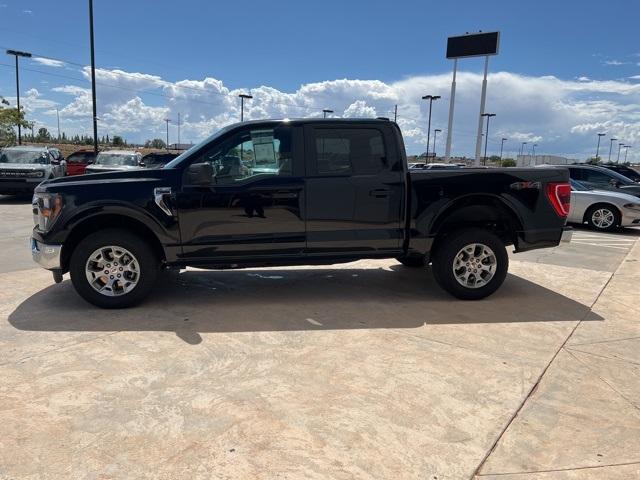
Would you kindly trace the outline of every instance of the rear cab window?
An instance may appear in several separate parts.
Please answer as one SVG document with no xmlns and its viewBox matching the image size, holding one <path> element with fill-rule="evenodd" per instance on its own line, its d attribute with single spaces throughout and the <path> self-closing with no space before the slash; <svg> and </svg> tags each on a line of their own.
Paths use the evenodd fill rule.
<svg viewBox="0 0 640 480">
<path fill-rule="evenodd" d="M 382 132 L 376 128 L 315 128 L 314 132 L 315 138 L 315 157 L 316 161 L 315 168 L 317 174 L 322 175 L 376 175 L 387 168 L 387 156 L 384 138 Z"/>
</svg>

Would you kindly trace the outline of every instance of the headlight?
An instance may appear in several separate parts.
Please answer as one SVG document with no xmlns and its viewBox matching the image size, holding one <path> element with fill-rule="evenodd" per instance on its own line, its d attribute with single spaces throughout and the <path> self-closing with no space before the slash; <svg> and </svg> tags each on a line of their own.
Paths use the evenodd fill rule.
<svg viewBox="0 0 640 480">
<path fill-rule="evenodd" d="M 32 206 L 34 218 L 34 222 L 38 228 L 40 230 L 44 232 L 49 230 L 61 213 L 64 204 L 62 195 L 51 193 L 37 193 L 33 195 Z"/>
<path fill-rule="evenodd" d="M 638 203 L 629 203 L 622 206 L 625 208 L 640 212 L 640 204 Z"/>
</svg>

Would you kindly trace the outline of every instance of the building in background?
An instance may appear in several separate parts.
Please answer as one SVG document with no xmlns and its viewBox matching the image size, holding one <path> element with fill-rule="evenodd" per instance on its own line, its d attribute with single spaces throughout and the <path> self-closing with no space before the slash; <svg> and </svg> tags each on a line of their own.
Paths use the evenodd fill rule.
<svg viewBox="0 0 640 480">
<path fill-rule="evenodd" d="M 565 157 L 554 155 L 518 155 L 516 161 L 517 167 L 523 167 L 548 164 L 549 165 L 565 165 L 575 163 L 575 160 Z"/>
</svg>

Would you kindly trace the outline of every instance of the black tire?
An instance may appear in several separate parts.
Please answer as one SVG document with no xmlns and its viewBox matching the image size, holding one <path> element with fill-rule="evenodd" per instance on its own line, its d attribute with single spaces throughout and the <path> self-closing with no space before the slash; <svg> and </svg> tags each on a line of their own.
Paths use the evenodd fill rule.
<svg viewBox="0 0 640 480">
<path fill-rule="evenodd" d="M 601 231 L 611 231 L 615 230 L 620 226 L 621 220 L 621 215 L 619 211 L 616 207 L 609 204 L 597 204 L 590 207 L 585 214 L 585 218 L 589 226 L 594 229 Z M 598 212 L 602 212 L 606 217 L 608 211 L 613 216 L 613 222 L 604 226 L 600 222 L 600 227 L 595 216 Z"/>
<path fill-rule="evenodd" d="M 463 300 L 476 300 L 484 298 L 494 293 L 502 284 L 507 275 L 509 259 L 504 243 L 493 233 L 484 229 L 470 228 L 453 232 L 440 240 L 432 257 L 432 271 L 439 286 L 452 295 Z M 458 254 L 462 249 L 471 244 L 481 244 L 492 250 L 495 263 L 492 277 L 484 285 L 477 287 L 466 286 L 459 282 L 454 273 L 454 263 Z M 488 257 L 487 262 L 493 261 Z"/>
<path fill-rule="evenodd" d="M 412 268 L 418 268 L 426 266 L 426 258 L 423 256 L 409 256 L 407 257 L 399 257 L 395 259 L 404 266 Z"/>
<path fill-rule="evenodd" d="M 80 296 L 93 305 L 103 308 L 112 309 L 129 307 L 139 303 L 151 292 L 158 275 L 160 263 L 149 244 L 138 236 L 127 231 L 119 229 L 105 229 L 90 234 L 77 245 L 72 254 L 70 261 L 70 271 L 71 279 L 75 289 Z M 85 268 L 90 257 L 97 249 L 108 246 L 116 246 L 126 249 L 134 256 L 138 263 L 139 275 L 137 282 L 131 291 L 114 296 L 108 296 L 100 293 L 92 287 L 87 278 Z"/>
</svg>

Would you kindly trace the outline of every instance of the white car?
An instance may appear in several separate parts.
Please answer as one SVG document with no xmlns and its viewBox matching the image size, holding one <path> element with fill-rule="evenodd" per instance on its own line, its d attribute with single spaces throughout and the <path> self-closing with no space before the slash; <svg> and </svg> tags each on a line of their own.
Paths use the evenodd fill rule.
<svg viewBox="0 0 640 480">
<path fill-rule="evenodd" d="M 572 223 L 587 224 L 596 229 L 606 231 L 614 230 L 619 227 L 640 226 L 640 199 L 633 195 L 618 192 L 590 189 L 578 181 L 571 179 L 571 204 L 567 222 Z"/>
</svg>

